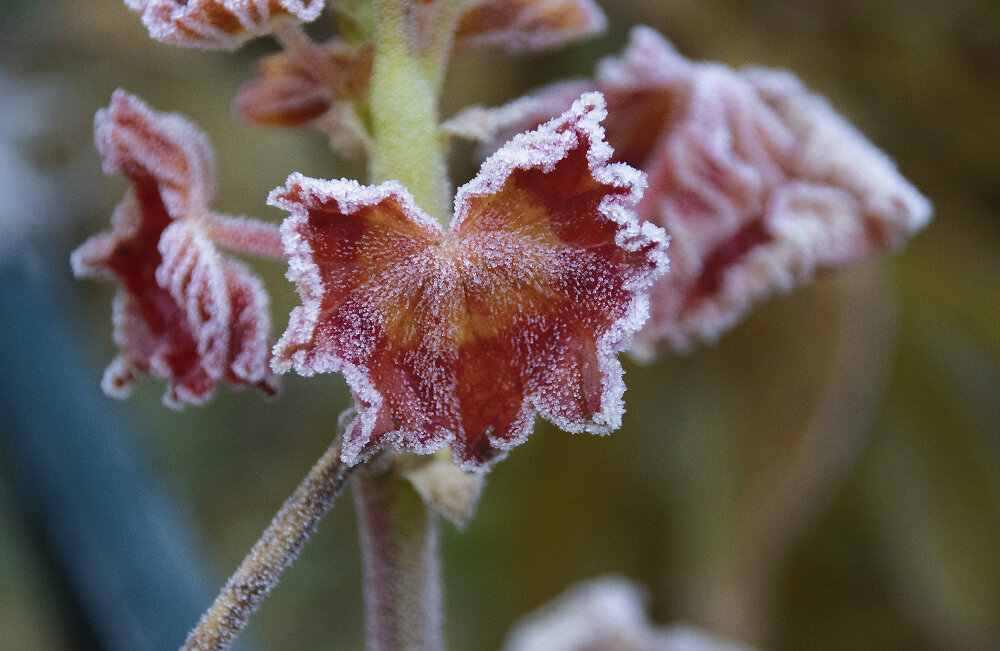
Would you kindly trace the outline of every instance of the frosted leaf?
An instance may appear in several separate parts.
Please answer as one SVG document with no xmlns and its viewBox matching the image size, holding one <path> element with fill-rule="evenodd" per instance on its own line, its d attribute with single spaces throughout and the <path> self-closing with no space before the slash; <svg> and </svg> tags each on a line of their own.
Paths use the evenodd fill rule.
<svg viewBox="0 0 1000 651">
<path fill-rule="evenodd" d="M 900 175 L 893 162 L 832 110 L 823 98 L 809 93 L 791 73 L 756 69 L 735 71 L 719 64 L 688 62 L 654 30 L 636 27 L 624 55 L 601 62 L 592 85 L 604 93 L 608 103 L 607 136 L 617 159 L 646 171 L 650 185 L 637 209 L 640 217 L 664 227 L 672 242 L 671 273 L 658 281 L 650 291 L 650 319 L 636 338 L 635 354 L 648 358 L 664 348 L 686 351 L 699 340 L 713 340 L 741 319 L 754 303 L 776 291 L 785 291 L 809 279 L 818 270 L 830 269 L 900 245 L 930 220 L 931 205 Z M 560 84 L 538 93 L 540 111 L 520 124 L 524 128 L 554 113 L 571 85 Z"/>
<path fill-rule="evenodd" d="M 113 94 L 110 106 L 98 111 L 95 117 L 95 143 L 102 156 L 102 166 L 106 174 L 123 173 L 133 182 L 140 197 L 154 193 L 160 195 L 169 215 L 178 216 L 193 214 L 204 210 L 214 192 L 214 159 L 210 145 L 205 135 L 179 114 L 155 112 L 138 98 L 118 88 Z"/>
<path fill-rule="evenodd" d="M 281 53 L 261 58 L 256 65 L 256 77 L 242 85 L 234 101 L 234 112 L 248 122 L 265 126 L 299 126 L 317 119 L 327 113 L 335 102 L 355 100 L 368 90 L 372 68 L 374 49 L 369 45 L 356 50 L 335 39 L 315 47 L 315 58 L 307 63 L 301 58 L 288 53 Z"/>
<path fill-rule="evenodd" d="M 535 131 L 518 136 L 485 162 L 477 177 L 457 191 L 453 223 L 447 232 L 416 206 L 408 192 L 395 181 L 366 187 L 349 180 L 323 181 L 294 174 L 269 196 L 269 203 L 292 213 L 281 227 L 289 260 L 288 278 L 297 284 L 303 304 L 292 311 L 288 328 L 275 347 L 273 365 L 278 373 L 293 368 L 300 373 L 343 372 L 359 407 L 359 426 L 345 436 L 343 456 L 350 464 L 377 449 L 388 447 L 426 453 L 451 445 L 454 460 L 465 469 L 482 471 L 529 436 L 536 412 L 566 431 L 607 433 L 620 426 L 624 386 L 617 356 L 646 317 L 645 288 L 666 266 L 664 234 L 652 225 L 639 226 L 633 211 L 644 183 L 641 173 L 624 165 L 607 165 L 611 152 L 599 123 L 605 112 L 600 94 L 591 94 L 576 102 L 571 110 Z"/>
<path fill-rule="evenodd" d="M 286 20 L 311 21 L 318 17 L 323 7 L 323 0 L 126 0 L 126 4 L 131 10 L 142 13 L 142 20 L 152 38 L 168 44 L 192 48 L 233 50 L 247 40 L 271 32 L 277 21 Z"/>
<path fill-rule="evenodd" d="M 139 372 L 170 380 L 163 402 L 175 408 L 187 403 L 199 404 L 211 397 L 218 381 L 224 377 L 235 385 L 255 384 L 272 393 L 276 387 L 267 367 L 269 336 L 266 294 L 261 284 L 244 266 L 221 255 L 190 220 L 170 221 L 164 210 L 137 203 L 132 195 L 116 210 L 113 231 L 94 237 L 73 253 L 73 265 L 77 275 L 106 277 L 113 275 L 122 281 L 114 302 L 114 338 L 121 351 L 106 373 L 103 386 L 110 395 L 123 397 Z"/>
<path fill-rule="evenodd" d="M 591 0 L 478 0 L 469 4 L 460 17 L 455 36 L 456 47 L 502 50 L 513 53 L 534 52 L 556 48 L 570 42 L 598 34 L 606 30 L 606 18 L 600 7 Z"/>
<path fill-rule="evenodd" d="M 737 72 L 716 64 L 685 62 L 664 43 L 658 75 L 670 69 L 676 78 L 649 92 L 670 97 L 671 107 L 658 143 L 642 165 L 650 175 L 650 190 L 639 212 L 664 227 L 675 241 L 673 273 L 651 290 L 651 319 L 636 342 L 648 352 L 665 345 L 678 350 L 689 349 L 697 338 L 711 340 L 736 323 L 755 302 L 777 290 L 786 290 L 807 280 L 818 270 L 833 268 L 899 245 L 928 222 L 932 211 L 928 202 L 899 174 L 892 161 L 832 110 L 824 99 L 809 93 L 791 73 L 755 69 Z M 646 57 L 656 55 L 649 30 L 645 30 Z"/>
<path fill-rule="evenodd" d="M 640 588 L 625 579 L 614 577 L 604 577 L 573 586 L 557 599 L 519 621 L 515 626 L 503 647 L 503 651 L 588 651 L 596 649 L 614 649 L 620 651 L 751 651 L 748 647 L 725 641 L 688 627 L 657 628 L 650 623 L 646 615 L 646 598 Z"/>
<path fill-rule="evenodd" d="M 487 108 L 480 106 L 472 106 L 464 109 L 441 124 L 441 132 L 449 136 L 455 136 L 476 141 L 484 142 L 494 139 L 501 130 L 510 129 L 513 125 L 523 122 L 527 116 L 539 113 L 539 99 L 532 97 L 522 97 L 501 107 Z M 570 105 L 583 92 L 577 92 L 570 97 L 563 107 Z M 557 114 L 559 110 L 552 113 Z"/>
<path fill-rule="evenodd" d="M 111 231 L 94 236 L 74 252 L 71 261 L 76 275 L 118 280 L 120 286 L 114 300 L 114 338 L 121 351 L 105 373 L 104 389 L 115 397 L 125 396 L 138 374 L 146 373 L 169 380 L 164 402 L 173 407 L 207 401 L 222 378 L 237 386 L 253 384 L 272 394 L 277 386 L 268 365 L 269 333 L 268 298 L 260 281 L 243 265 L 220 254 L 210 239 L 206 225 L 225 232 L 231 241 L 266 242 L 268 230 L 251 222 L 209 213 L 206 202 L 211 192 L 211 150 L 203 134 L 180 116 L 154 112 L 136 98 L 117 90 L 110 107 L 97 113 L 96 138 L 107 172 L 123 171 L 134 185 L 114 212 Z"/>
</svg>

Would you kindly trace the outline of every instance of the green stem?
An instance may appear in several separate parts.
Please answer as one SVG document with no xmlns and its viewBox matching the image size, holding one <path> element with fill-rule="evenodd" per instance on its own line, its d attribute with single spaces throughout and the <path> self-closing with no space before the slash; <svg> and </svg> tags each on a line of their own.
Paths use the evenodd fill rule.
<svg viewBox="0 0 1000 651">
<path fill-rule="evenodd" d="M 449 223 L 451 190 L 438 129 L 437 104 L 440 81 L 450 44 L 450 35 L 433 34 L 432 65 L 425 58 L 417 41 L 414 0 L 373 0 L 375 56 L 370 93 L 372 145 L 369 155 L 370 182 L 377 183 L 394 178 L 406 186 L 420 207 L 446 227 Z M 429 651 L 443 648 L 441 587 L 437 545 L 437 519 L 411 485 L 393 470 L 379 475 L 357 475 L 353 488 L 358 516 L 364 568 L 367 636 L 370 651 L 420 650 Z M 458 0 L 447 0 L 447 11 L 454 11 Z"/>
<path fill-rule="evenodd" d="M 447 226 L 450 220 L 450 190 L 445 161 L 438 134 L 436 82 L 430 79 L 417 54 L 413 3 L 406 0 L 374 0 L 375 17 L 374 32 L 376 49 L 370 97 L 373 137 L 373 146 L 369 158 L 370 181 L 376 183 L 393 178 L 406 186 L 421 208 Z"/>
</svg>

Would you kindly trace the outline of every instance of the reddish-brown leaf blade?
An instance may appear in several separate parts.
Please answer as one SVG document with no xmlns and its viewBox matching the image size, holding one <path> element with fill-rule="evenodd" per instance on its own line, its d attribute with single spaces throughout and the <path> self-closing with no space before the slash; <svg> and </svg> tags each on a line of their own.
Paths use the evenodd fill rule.
<svg viewBox="0 0 1000 651">
<path fill-rule="evenodd" d="M 203 226 L 223 219 L 206 208 L 212 189 L 212 152 L 204 135 L 179 115 L 156 113 L 135 97 L 117 90 L 109 107 L 97 113 L 96 138 L 107 172 L 122 171 L 134 185 L 112 216 L 112 230 L 94 237 L 73 253 L 72 262 L 76 275 L 116 279 L 120 286 L 114 302 L 114 336 L 121 352 L 105 374 L 104 388 L 111 395 L 124 396 L 140 372 L 169 379 L 164 401 L 173 408 L 209 399 L 222 378 L 238 386 L 253 384 L 272 394 L 277 386 L 268 366 L 269 330 L 268 299 L 261 283 L 246 267 L 219 254 Z M 247 239 L 263 240 L 267 229 L 253 228 L 248 221 L 224 218 L 230 231 L 237 231 L 244 222 Z"/>
<path fill-rule="evenodd" d="M 623 386 L 617 356 L 646 315 L 645 288 L 667 266 L 662 233 L 651 225 L 639 226 L 632 210 L 644 186 L 641 173 L 622 165 L 607 165 L 610 154 L 598 122 L 604 113 L 599 95 L 592 95 L 557 120 L 517 138 L 485 163 L 478 177 L 457 192 L 455 220 L 447 233 L 415 206 L 409 194 L 395 182 L 365 187 L 350 181 L 322 181 L 294 175 L 271 195 L 270 202 L 292 213 L 282 228 L 290 263 L 289 278 L 297 283 L 304 304 L 293 311 L 288 329 L 275 348 L 274 367 L 280 372 L 293 367 L 301 373 L 343 371 L 358 401 L 361 424 L 345 442 L 344 453 L 349 460 L 388 446 L 427 453 L 450 444 L 455 460 L 466 468 L 483 470 L 528 436 L 536 412 L 568 431 L 610 432 L 620 424 Z"/>
<path fill-rule="evenodd" d="M 470 4 L 461 14 L 455 36 L 458 47 L 502 50 L 513 53 L 534 52 L 557 48 L 568 43 L 601 33 L 606 29 L 606 19 L 600 7 L 591 0 L 482 0 Z"/>
<path fill-rule="evenodd" d="M 126 4 L 134 11 L 142 12 L 142 19 L 152 38 L 173 45 L 204 49 L 218 49 L 233 50 L 249 39 L 271 32 L 277 21 L 286 20 L 313 21 L 323 9 L 323 0 L 126 0 Z"/>
</svg>

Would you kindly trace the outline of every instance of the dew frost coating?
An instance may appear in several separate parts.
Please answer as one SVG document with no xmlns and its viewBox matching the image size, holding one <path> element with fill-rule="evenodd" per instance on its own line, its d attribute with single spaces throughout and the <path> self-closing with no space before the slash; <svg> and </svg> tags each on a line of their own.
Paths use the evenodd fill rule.
<svg viewBox="0 0 1000 651">
<path fill-rule="evenodd" d="M 96 140 L 106 174 L 122 172 L 132 181 L 132 188 L 113 213 L 112 230 L 93 237 L 74 252 L 71 261 L 76 275 L 120 280 L 113 304 L 114 339 L 121 352 L 105 372 L 103 386 L 108 395 L 126 396 L 138 374 L 145 373 L 169 379 L 164 401 L 170 407 L 202 403 L 213 395 L 217 382 L 224 378 L 235 385 L 255 384 L 270 394 L 275 390 L 275 379 L 268 367 L 269 330 L 268 298 L 259 279 L 243 265 L 220 254 L 202 230 L 203 219 L 213 216 L 206 205 L 213 192 L 214 172 L 212 153 L 204 134 L 178 115 L 156 113 L 135 97 L 120 90 L 115 92 L 110 106 L 98 112 L 95 121 Z"/>
<path fill-rule="evenodd" d="M 809 93 L 791 73 L 759 69 L 733 70 L 719 64 L 689 62 L 653 29 L 638 27 L 622 57 L 601 61 L 595 81 L 562 82 L 542 90 L 537 97 L 539 109 L 524 127 L 557 112 L 584 89 L 597 88 L 608 98 L 607 135 L 618 159 L 646 171 L 650 185 L 637 209 L 640 217 L 662 226 L 672 239 L 671 271 L 650 289 L 650 319 L 637 337 L 633 352 L 646 359 L 665 347 L 686 352 L 700 340 L 712 341 L 742 318 L 752 305 L 773 292 L 787 290 L 809 279 L 815 271 L 835 267 L 899 245 L 930 220 L 931 206 L 899 173 L 893 163 L 833 110 L 823 98 Z"/>
<path fill-rule="evenodd" d="M 168 44 L 192 48 L 233 50 L 249 39 L 266 34 L 273 30 L 275 21 L 293 19 L 308 22 L 317 18 L 322 10 L 324 0 L 125 0 L 127 6 L 134 11 L 141 12 L 143 22 L 152 38 Z"/>
<path fill-rule="evenodd" d="M 712 340 L 739 320 L 754 302 L 776 290 L 784 291 L 809 279 L 817 269 L 836 267 L 901 244 L 930 219 L 930 204 L 898 173 L 893 163 L 836 113 L 823 98 L 809 93 L 791 73 L 759 69 L 736 72 L 719 64 L 687 62 L 651 29 L 637 29 L 622 61 L 608 63 L 597 73 L 600 83 L 619 79 L 623 89 L 660 97 L 669 110 L 660 121 L 665 129 L 643 165 L 650 177 L 650 189 L 639 214 L 664 226 L 675 241 L 673 273 L 651 289 L 651 319 L 636 341 L 648 351 L 665 344 L 679 351 L 691 348 L 697 338 Z M 642 87 L 651 70 L 658 76 Z"/>
<path fill-rule="evenodd" d="M 447 232 L 415 205 L 409 193 L 396 181 L 368 187 L 349 180 L 323 181 L 294 174 L 269 196 L 269 203 L 292 213 L 281 229 L 290 263 L 288 277 L 297 284 L 303 304 L 292 311 L 288 328 L 275 347 L 274 370 L 302 373 L 343 372 L 359 405 L 359 424 L 346 435 L 343 456 L 350 464 L 379 448 L 392 447 L 427 453 L 451 444 L 455 461 L 467 469 L 484 470 L 530 434 L 536 412 L 566 431 L 607 433 L 620 426 L 624 386 L 617 356 L 647 316 L 644 288 L 666 268 L 665 239 L 659 228 L 638 224 L 633 211 L 645 183 L 641 173 L 623 164 L 608 165 L 611 154 L 599 122 L 605 115 L 601 94 L 591 93 L 575 103 L 571 110 L 531 133 L 519 135 L 485 162 L 478 176 L 456 193 L 454 220 Z"/>
<path fill-rule="evenodd" d="M 338 101 L 353 100 L 367 91 L 373 63 L 373 49 L 370 45 L 356 49 L 336 37 L 317 46 L 312 56 L 306 61 L 297 53 L 284 52 L 258 59 L 255 78 L 242 86 L 234 102 L 234 112 L 249 122 L 266 126 L 291 127 L 309 123 L 325 115 Z M 532 52 L 556 48 L 569 42 L 598 34 L 606 29 L 606 19 L 600 8 L 591 0 L 479 0 L 466 3 L 461 10 L 455 37 L 455 47 L 461 49 L 501 49 L 510 52 Z M 415 6 L 415 51 L 425 54 L 440 17 L 441 3 L 425 2 Z M 579 94 L 566 101 L 568 106 Z M 312 19 L 300 14 L 302 21 Z M 159 21 L 169 25 L 177 21 Z"/>
<path fill-rule="evenodd" d="M 473 48 L 502 50 L 510 53 L 535 52 L 557 48 L 571 42 L 601 33 L 606 29 L 606 18 L 599 6 L 591 0 L 481 0 L 471 3 L 462 13 L 455 34 L 456 46 L 463 48 Z"/>
</svg>

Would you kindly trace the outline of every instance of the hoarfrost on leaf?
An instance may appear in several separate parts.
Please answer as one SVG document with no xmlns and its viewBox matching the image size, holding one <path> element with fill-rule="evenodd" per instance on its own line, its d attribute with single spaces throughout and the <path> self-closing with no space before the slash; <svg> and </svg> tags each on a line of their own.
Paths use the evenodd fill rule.
<svg viewBox="0 0 1000 651">
<path fill-rule="evenodd" d="M 287 329 L 274 349 L 273 369 L 301 373 L 342 372 L 355 395 L 359 424 L 345 435 L 343 458 L 350 463 L 387 446 L 426 454 L 450 445 L 454 460 L 465 469 L 483 471 L 530 434 L 536 412 L 566 431 L 607 433 L 619 427 L 622 411 L 622 369 L 616 357 L 646 318 L 645 288 L 666 269 L 665 238 L 656 226 L 639 224 L 633 211 L 645 183 L 641 173 L 625 165 L 607 163 L 612 153 L 599 122 L 606 115 L 601 95 L 593 92 L 577 101 L 569 111 L 532 132 L 519 135 L 485 162 L 477 177 L 457 191 L 453 220 L 447 231 L 417 207 L 409 193 L 396 181 L 368 187 L 349 180 L 323 181 L 294 174 L 269 196 L 269 203 L 292 213 L 281 227 L 289 262 L 288 278 L 297 284 L 303 304 L 292 311 Z"/>
<path fill-rule="evenodd" d="M 495 138 L 499 132 L 524 121 L 526 117 L 537 113 L 539 109 L 539 102 L 535 97 L 526 96 L 500 107 L 488 108 L 480 106 L 472 106 L 464 109 L 441 124 L 441 130 L 445 135 L 464 138 L 469 140 L 485 142 Z M 569 105 L 583 93 L 577 93 L 568 99 L 565 105 Z"/>
<path fill-rule="evenodd" d="M 464 48 L 495 49 L 513 53 L 541 51 L 556 48 L 570 42 L 598 34 L 606 30 L 606 18 L 599 6 L 591 0 L 477 0 L 469 3 L 460 17 L 455 36 L 457 47 Z"/>
<path fill-rule="evenodd" d="M 211 150 L 204 135 L 179 115 L 156 113 L 138 99 L 120 90 L 114 93 L 110 107 L 99 111 L 95 120 L 96 139 L 107 173 L 121 172 L 129 178 L 133 186 L 113 214 L 111 231 L 94 236 L 73 253 L 71 261 L 76 275 L 119 280 L 119 287 L 113 303 L 114 338 L 121 351 L 106 372 L 103 385 L 109 396 L 126 396 L 138 374 L 146 373 L 169 380 L 164 402 L 173 407 L 207 401 L 222 378 L 237 386 L 253 384 L 272 394 L 277 386 L 268 366 L 269 333 L 268 298 L 261 283 L 245 266 L 220 254 L 207 234 L 206 225 L 225 223 L 232 234 L 241 230 L 240 221 L 211 213 L 208 206 L 214 182 Z M 260 239 L 260 229 L 244 228 L 248 240 Z"/>
<path fill-rule="evenodd" d="M 711 341 L 740 320 L 752 305 L 773 292 L 787 290 L 809 279 L 816 271 L 833 268 L 900 245 L 930 220 L 931 204 L 900 175 L 894 164 L 818 96 L 811 93 L 789 72 L 754 69 L 735 71 L 720 64 L 689 62 L 653 29 L 637 27 L 623 56 L 602 61 L 594 81 L 562 82 L 537 93 L 538 111 L 521 125 L 527 127 L 561 110 L 570 95 L 592 87 L 604 93 L 608 102 L 607 134 L 617 159 L 646 171 L 650 185 L 637 209 L 640 217 L 663 227 L 672 240 L 671 271 L 650 289 L 650 319 L 636 338 L 635 355 L 648 358 L 665 348 L 687 352 L 699 340 Z"/>
<path fill-rule="evenodd" d="M 168 44 L 192 48 L 233 50 L 249 39 L 269 33 L 275 28 L 277 22 L 291 20 L 309 22 L 318 17 L 323 8 L 324 0 L 126 0 L 126 4 L 131 10 L 142 13 L 142 20 L 152 38 Z"/>
</svg>

